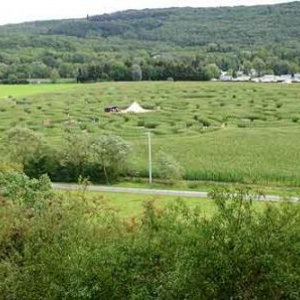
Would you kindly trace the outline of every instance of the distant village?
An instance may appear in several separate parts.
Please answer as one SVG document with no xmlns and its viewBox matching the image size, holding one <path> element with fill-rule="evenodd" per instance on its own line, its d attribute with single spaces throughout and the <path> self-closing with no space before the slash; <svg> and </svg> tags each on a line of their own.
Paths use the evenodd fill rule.
<svg viewBox="0 0 300 300">
<path fill-rule="evenodd" d="M 300 73 L 289 75 L 291 74 L 277 76 L 275 75 L 269 75 L 267 74 L 259 77 L 255 71 L 256 70 L 252 70 L 251 75 L 246 75 L 241 71 L 237 72 L 235 77 L 234 77 L 226 72 L 221 72 L 221 74 L 219 78 L 219 81 L 230 82 L 247 82 L 266 83 L 283 83 L 287 84 L 296 83 L 300 83 Z"/>
</svg>

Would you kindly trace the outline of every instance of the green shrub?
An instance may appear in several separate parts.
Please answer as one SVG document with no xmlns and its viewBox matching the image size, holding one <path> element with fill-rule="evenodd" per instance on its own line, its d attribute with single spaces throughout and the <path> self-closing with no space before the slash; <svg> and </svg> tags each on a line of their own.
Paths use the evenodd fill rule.
<svg viewBox="0 0 300 300">
<path fill-rule="evenodd" d="M 204 217 L 198 208 L 190 209 L 179 200 L 163 209 L 157 207 L 153 201 L 145 202 L 143 214 L 137 219 L 123 219 L 100 197 L 87 200 L 82 192 L 72 197 L 59 197 L 47 199 L 39 211 L 26 208 L 16 202 L 9 204 L 5 202 L 0 205 L 0 296 L 4 299 L 27 299 L 185 299 L 189 300 L 204 299 L 298 299 L 300 295 L 300 258 L 299 254 L 300 240 L 300 205 L 290 203 L 268 204 L 259 211 L 253 207 L 249 191 L 241 189 L 234 190 L 216 189 L 211 193 L 218 210 L 212 217 Z"/>
<path fill-rule="evenodd" d="M 16 171 L 9 171 L 5 172 L 0 172 L 0 194 L 5 200 L 20 203 L 30 207 L 37 207 L 43 204 L 43 199 L 53 196 L 51 184 L 50 179 L 46 176 L 41 176 L 40 179 L 31 179 L 23 173 Z"/>
<path fill-rule="evenodd" d="M 125 122 L 129 122 L 130 120 L 131 119 L 127 116 L 124 116 L 123 118 Z"/>
<path fill-rule="evenodd" d="M 145 125 L 145 121 L 143 120 L 138 120 L 137 125 L 139 127 L 144 127 Z"/>
<path fill-rule="evenodd" d="M 155 166 L 155 170 L 154 170 L 156 178 L 174 180 L 182 179 L 185 171 L 183 167 L 170 155 L 168 155 L 165 153 L 161 151 L 159 151 L 155 158 L 155 162 L 156 162 Z"/>
<path fill-rule="evenodd" d="M 146 123 L 145 123 L 144 127 L 150 129 L 154 129 L 158 127 L 159 125 L 159 123 L 152 122 L 148 122 Z"/>
<path fill-rule="evenodd" d="M 5 173 L 11 171 L 19 171 L 21 172 L 23 170 L 23 166 L 21 164 L 13 163 L 0 163 L 0 173 Z"/>
</svg>

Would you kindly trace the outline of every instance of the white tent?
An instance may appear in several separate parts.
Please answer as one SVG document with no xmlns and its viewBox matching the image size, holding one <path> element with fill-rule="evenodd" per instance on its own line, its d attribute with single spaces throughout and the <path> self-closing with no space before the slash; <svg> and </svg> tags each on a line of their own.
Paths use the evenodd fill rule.
<svg viewBox="0 0 300 300">
<path fill-rule="evenodd" d="M 126 113 L 143 113 L 150 112 L 150 110 L 147 110 L 141 107 L 137 102 L 133 102 L 130 107 L 123 111 L 121 112 Z"/>
</svg>

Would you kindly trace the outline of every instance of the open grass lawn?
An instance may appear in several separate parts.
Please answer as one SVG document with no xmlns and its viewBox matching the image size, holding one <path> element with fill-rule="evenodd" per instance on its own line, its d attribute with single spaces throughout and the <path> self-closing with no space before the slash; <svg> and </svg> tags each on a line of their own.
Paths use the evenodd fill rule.
<svg viewBox="0 0 300 300">
<path fill-rule="evenodd" d="M 276 183 L 292 186 L 300 186 L 300 85 L 237 83 L 211 83 L 151 82 L 139 83 L 105 83 L 81 85 L 74 87 L 70 85 L 60 90 L 63 85 L 49 85 L 49 89 L 26 95 L 16 93 L 21 87 L 12 87 L 0 86 L 0 95 L 13 94 L 11 98 L 2 98 L 0 109 L 0 133 L 16 125 L 26 126 L 41 132 L 54 144 L 59 147 L 68 131 L 83 132 L 97 135 L 104 131 L 112 131 L 133 144 L 133 151 L 131 162 L 140 174 L 147 174 L 147 139 L 145 133 L 150 130 L 153 138 L 154 166 L 155 170 L 155 155 L 161 150 L 175 157 L 186 169 L 186 179 L 267 184 Z M 136 115 L 104 114 L 104 106 L 115 104 L 122 108 L 128 107 L 133 101 L 137 101 L 145 108 L 156 112 Z M 40 86 L 27 86 L 23 88 L 37 90 Z M 15 94 L 3 90 L 8 88 L 17 90 Z"/>
<path fill-rule="evenodd" d="M 153 201 L 155 205 L 159 208 L 164 208 L 168 206 L 176 203 L 176 201 L 181 201 L 191 208 L 199 207 L 201 212 L 204 215 L 210 216 L 216 211 L 216 207 L 213 201 L 208 199 L 192 198 L 182 198 L 167 196 L 156 196 L 134 195 L 129 194 L 107 193 L 90 193 L 90 191 L 87 195 L 88 200 L 92 198 L 98 201 L 103 201 L 104 205 L 108 205 L 122 216 L 138 216 L 142 213 L 143 209 L 143 205 L 149 201 Z M 76 193 L 73 194 L 76 195 Z"/>
<path fill-rule="evenodd" d="M 61 91 L 68 90 L 73 88 L 77 85 L 65 84 L 37 84 L 33 85 L 0 85 L 0 100 L 8 98 L 25 97 L 34 95 L 39 94 L 56 92 L 57 91 Z"/>
<path fill-rule="evenodd" d="M 189 208 L 194 209 L 199 209 L 200 213 L 203 217 L 207 216 L 208 217 L 212 216 L 216 211 L 217 207 L 213 200 L 209 199 L 195 198 L 189 198 L 166 196 L 153 196 L 117 193 L 102 193 L 88 192 L 84 196 L 89 202 L 92 206 L 93 200 L 102 203 L 106 207 L 110 208 L 121 216 L 124 217 L 140 217 L 144 209 L 144 205 L 149 201 L 153 202 L 155 206 L 159 209 L 163 209 L 172 206 L 179 202 L 183 203 L 185 205 Z M 267 203 L 265 202 L 253 201 L 253 207 L 258 210 L 262 210 L 266 207 Z M 68 195 L 72 198 L 73 197 L 77 198 L 81 196 L 81 192 L 60 192 Z M 272 203 L 272 205 L 279 205 L 276 203 Z"/>
</svg>

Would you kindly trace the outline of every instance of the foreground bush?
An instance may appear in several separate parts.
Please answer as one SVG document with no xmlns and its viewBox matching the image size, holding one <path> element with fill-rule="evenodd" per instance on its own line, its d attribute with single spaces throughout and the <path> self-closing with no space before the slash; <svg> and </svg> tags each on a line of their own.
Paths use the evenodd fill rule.
<svg viewBox="0 0 300 300">
<path fill-rule="evenodd" d="M 300 282 L 300 209 L 298 204 L 283 203 L 266 205 L 265 211 L 254 209 L 251 202 L 243 200 L 248 192 L 237 190 L 234 194 L 228 190 L 217 190 L 212 194 L 219 211 L 211 218 L 201 217 L 201 210 L 189 209 L 180 202 L 163 210 L 156 208 L 152 202 L 146 203 L 144 212 L 140 219 L 122 220 L 113 209 L 108 206 L 100 199 L 87 201 L 83 195 L 79 195 L 75 198 L 53 196 L 42 199 L 47 205 L 38 211 L 19 202 L 6 201 L 4 195 L 0 208 L 0 298 L 7 299 L 298 299 Z"/>
</svg>

